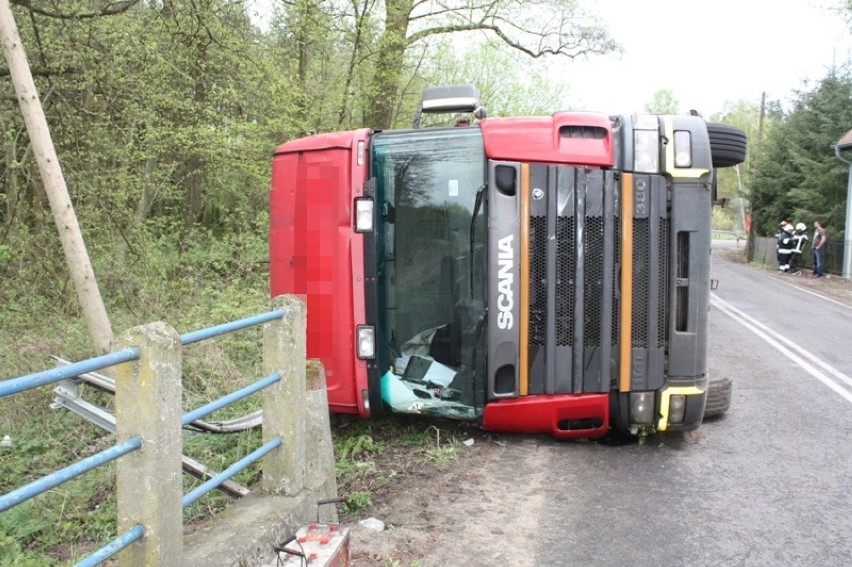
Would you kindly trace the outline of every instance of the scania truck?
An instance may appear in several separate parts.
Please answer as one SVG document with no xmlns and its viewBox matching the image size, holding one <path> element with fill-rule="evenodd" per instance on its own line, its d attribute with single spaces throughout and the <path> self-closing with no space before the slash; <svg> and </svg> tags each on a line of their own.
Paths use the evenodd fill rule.
<svg viewBox="0 0 852 567">
<path fill-rule="evenodd" d="M 695 429 L 702 423 L 709 384 L 707 361 L 711 218 L 717 169 L 742 163 L 746 149 L 745 133 L 735 128 L 706 122 L 700 115 L 612 115 L 570 111 L 531 117 L 487 117 L 474 86 L 427 88 L 412 129 L 386 130 L 367 129 L 315 135 L 283 143 L 274 153 L 270 197 L 270 294 L 296 294 L 307 303 L 307 355 L 324 363 L 331 411 L 372 416 L 395 411 L 471 420 L 492 431 L 549 433 L 558 438 L 601 437 L 608 433 Z M 447 126 L 420 127 L 420 117 L 446 112 L 458 118 Z"/>
</svg>

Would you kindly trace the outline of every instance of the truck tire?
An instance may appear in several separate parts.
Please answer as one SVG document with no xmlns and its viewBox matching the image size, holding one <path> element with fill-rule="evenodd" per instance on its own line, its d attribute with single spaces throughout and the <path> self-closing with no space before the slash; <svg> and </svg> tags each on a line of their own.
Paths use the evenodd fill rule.
<svg viewBox="0 0 852 567">
<path fill-rule="evenodd" d="M 727 377 L 714 377 L 711 375 L 707 396 L 704 414 L 704 418 L 719 416 L 727 412 L 731 405 L 732 389 L 732 380 Z"/>
<path fill-rule="evenodd" d="M 747 145 L 747 138 L 745 132 L 735 127 L 727 125 L 707 122 L 707 128 L 711 149 L 712 162 L 714 167 L 731 167 L 741 163 L 746 159 Z"/>
</svg>

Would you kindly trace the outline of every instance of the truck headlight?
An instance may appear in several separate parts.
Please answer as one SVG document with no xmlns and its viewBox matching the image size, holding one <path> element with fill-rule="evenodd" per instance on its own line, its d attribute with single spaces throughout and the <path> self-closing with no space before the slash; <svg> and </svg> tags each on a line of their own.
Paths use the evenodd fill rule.
<svg viewBox="0 0 852 567">
<path fill-rule="evenodd" d="M 659 140 L 657 131 L 636 131 L 634 134 L 634 145 L 635 153 L 634 170 L 637 172 L 652 173 L 657 173 L 659 168 Z"/>
<path fill-rule="evenodd" d="M 631 423 L 642 425 L 649 425 L 653 423 L 655 399 L 654 392 L 630 392 L 630 417 Z"/>
<path fill-rule="evenodd" d="M 659 169 L 660 143 L 659 126 L 657 117 L 650 115 L 640 115 L 636 117 L 636 128 L 634 131 L 634 171 L 641 173 L 657 173 Z"/>
<path fill-rule="evenodd" d="M 355 232 L 372 232 L 374 228 L 374 203 L 372 199 L 368 198 L 357 198 L 355 201 Z"/>
<path fill-rule="evenodd" d="M 669 423 L 673 424 L 682 423 L 685 415 L 686 395 L 671 395 L 669 403 Z"/>
<path fill-rule="evenodd" d="M 356 328 L 357 338 L 357 357 L 360 359 L 371 359 L 375 358 L 375 330 L 373 326 L 365 325 L 361 325 Z"/>
</svg>

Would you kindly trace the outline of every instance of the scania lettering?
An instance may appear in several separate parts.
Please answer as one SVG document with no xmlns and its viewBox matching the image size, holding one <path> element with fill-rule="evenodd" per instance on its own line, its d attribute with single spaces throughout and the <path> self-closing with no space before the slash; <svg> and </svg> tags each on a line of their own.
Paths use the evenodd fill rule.
<svg viewBox="0 0 852 567">
<path fill-rule="evenodd" d="M 270 198 L 270 270 L 272 295 L 295 294 L 307 301 L 307 354 L 325 365 L 331 411 L 374 416 L 393 411 L 472 420 L 493 431 L 548 432 L 559 438 L 600 437 L 610 431 L 693 430 L 701 424 L 708 395 L 707 345 L 709 293 L 710 223 L 717 167 L 733 166 L 745 159 L 746 137 L 737 128 L 709 123 L 699 116 L 623 115 L 571 112 L 535 117 L 488 118 L 479 106 L 475 87 L 455 86 L 427 88 L 411 129 L 379 131 L 368 128 L 316 135 L 284 143 L 274 152 Z M 444 112 L 465 118 L 445 126 L 419 127 L 421 115 Z"/>
<path fill-rule="evenodd" d="M 514 280 L 513 269 L 514 253 L 512 241 L 514 237 L 510 235 L 500 240 L 498 245 L 499 249 L 498 258 L 499 271 L 498 272 L 498 327 L 501 329 L 511 329 L 513 325 L 513 318 L 512 314 L 513 302 L 512 288 Z"/>
</svg>

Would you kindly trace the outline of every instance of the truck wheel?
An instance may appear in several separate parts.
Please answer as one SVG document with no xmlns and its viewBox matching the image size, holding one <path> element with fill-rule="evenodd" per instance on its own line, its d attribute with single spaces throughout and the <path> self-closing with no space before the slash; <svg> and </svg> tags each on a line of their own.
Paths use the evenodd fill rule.
<svg viewBox="0 0 852 567">
<path fill-rule="evenodd" d="M 745 132 L 735 127 L 727 125 L 707 122 L 707 129 L 710 142 L 713 167 L 730 167 L 741 163 L 745 160 L 747 148 L 747 138 Z"/>
<path fill-rule="evenodd" d="M 721 377 L 715 378 L 711 376 L 706 402 L 704 414 L 704 418 L 719 416 L 725 413 L 730 408 L 732 392 L 732 380 L 727 377 Z"/>
</svg>

